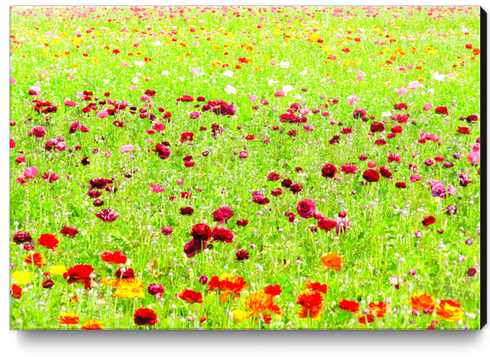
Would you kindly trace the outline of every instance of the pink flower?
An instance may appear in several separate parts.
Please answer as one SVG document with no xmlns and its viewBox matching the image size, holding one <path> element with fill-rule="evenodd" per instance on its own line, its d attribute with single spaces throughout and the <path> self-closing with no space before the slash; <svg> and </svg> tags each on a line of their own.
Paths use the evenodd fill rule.
<svg viewBox="0 0 490 357">
<path fill-rule="evenodd" d="M 433 106 L 433 104 L 429 103 L 425 103 L 423 106 L 423 110 L 429 111 L 427 110 L 430 110 Z"/>
<path fill-rule="evenodd" d="M 313 125 L 309 124 L 304 124 L 303 127 L 304 130 L 308 132 L 310 132 L 314 130 L 314 129 Z"/>
<path fill-rule="evenodd" d="M 258 98 L 259 97 L 255 95 L 251 95 L 249 99 L 250 99 L 251 102 L 255 102 Z"/>
<path fill-rule="evenodd" d="M 33 166 L 29 167 L 27 167 L 23 172 L 23 176 L 26 178 L 34 178 L 38 175 L 38 171 L 37 167 Z"/>
<path fill-rule="evenodd" d="M 165 130 L 166 128 L 167 127 L 163 124 L 161 123 L 157 123 L 153 125 L 152 129 L 158 132 L 161 132 Z"/>
<path fill-rule="evenodd" d="M 467 158 L 468 162 L 475 166 L 479 163 L 480 163 L 480 150 L 476 151 L 473 151 L 473 150 L 467 154 Z"/>
<path fill-rule="evenodd" d="M 105 110 L 99 112 L 98 111 L 97 116 L 102 119 L 103 118 L 104 118 L 108 117 L 109 113 Z"/>
<path fill-rule="evenodd" d="M 283 90 L 278 90 L 280 91 L 276 91 L 274 95 L 276 97 L 284 97 L 286 94 L 287 93 Z"/>
<path fill-rule="evenodd" d="M 178 185 L 183 185 L 184 184 L 184 180 L 178 179 L 177 182 Z"/>
<path fill-rule="evenodd" d="M 16 84 L 17 83 L 16 79 L 15 79 L 12 77 L 10 77 L 10 84 Z"/>
<path fill-rule="evenodd" d="M 189 115 L 190 118 L 193 119 L 199 119 L 201 116 L 201 114 L 197 112 L 191 112 Z"/>
<path fill-rule="evenodd" d="M 419 181 L 421 180 L 421 176 L 419 175 L 411 175 L 410 177 L 410 181 L 415 182 Z"/>
<path fill-rule="evenodd" d="M 130 144 L 128 145 L 124 145 L 120 147 L 120 151 L 127 153 L 132 151 L 134 150 L 134 146 Z"/>
<path fill-rule="evenodd" d="M 358 99 L 358 96 L 356 95 L 352 95 L 348 97 L 347 100 L 348 105 L 355 105 Z"/>
<path fill-rule="evenodd" d="M 432 197 L 445 198 L 446 198 L 446 193 L 448 193 L 450 197 L 456 194 L 456 190 L 453 186 L 449 184 L 447 190 L 442 182 L 435 180 L 428 180 L 427 182 L 431 185 L 432 195 Z"/>
<path fill-rule="evenodd" d="M 43 179 L 48 183 L 51 183 L 57 181 L 59 179 L 59 175 L 55 173 L 46 173 L 46 172 L 40 177 Z"/>
<path fill-rule="evenodd" d="M 245 151 L 241 151 L 239 155 L 240 160 L 241 159 L 244 159 L 248 157 L 248 152 L 244 150 Z"/>
<path fill-rule="evenodd" d="M 399 97 L 403 95 L 403 94 L 407 94 L 408 93 L 408 89 L 405 87 L 404 87 L 400 89 L 395 88 L 395 90 L 397 93 L 397 94 Z"/>
<path fill-rule="evenodd" d="M 119 213 L 115 213 L 111 208 L 107 209 L 103 209 L 100 213 L 95 213 L 96 216 L 105 222 L 114 222 L 120 214 Z"/>
<path fill-rule="evenodd" d="M 316 207 L 315 202 L 309 199 L 304 199 L 299 202 L 297 206 L 297 211 L 300 217 L 304 218 L 305 219 L 311 218 L 313 217 L 316 210 Z"/>
<path fill-rule="evenodd" d="M 408 88 L 411 89 L 423 88 L 424 86 L 417 81 L 413 81 L 408 83 Z"/>
<path fill-rule="evenodd" d="M 153 193 L 158 193 L 165 192 L 165 190 L 162 186 L 158 184 L 156 185 L 150 184 L 150 188 Z"/>
<path fill-rule="evenodd" d="M 140 100 L 148 103 L 151 101 L 150 97 L 149 97 L 146 95 L 142 95 L 140 98 Z"/>
<path fill-rule="evenodd" d="M 346 231 L 350 226 L 351 225 L 349 220 L 348 220 L 346 216 L 345 218 L 338 218 L 336 224 L 336 234 L 338 234 Z"/>
</svg>

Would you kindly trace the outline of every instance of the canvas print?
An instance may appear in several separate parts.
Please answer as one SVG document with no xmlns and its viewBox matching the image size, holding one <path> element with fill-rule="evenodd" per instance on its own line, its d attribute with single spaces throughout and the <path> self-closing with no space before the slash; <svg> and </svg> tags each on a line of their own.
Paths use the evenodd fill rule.
<svg viewBox="0 0 490 357">
<path fill-rule="evenodd" d="M 10 7 L 10 197 L 10 329 L 23 330 L 475 330 L 482 324 L 480 224 L 481 113 L 481 28 L 485 11 L 476 6 L 252 7 L 110 6 Z"/>
</svg>

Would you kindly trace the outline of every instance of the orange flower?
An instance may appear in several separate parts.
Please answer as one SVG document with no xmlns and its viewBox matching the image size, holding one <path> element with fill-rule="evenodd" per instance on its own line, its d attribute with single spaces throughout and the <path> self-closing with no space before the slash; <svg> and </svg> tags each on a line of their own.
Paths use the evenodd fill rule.
<svg viewBox="0 0 490 357">
<path fill-rule="evenodd" d="M 196 292 L 188 289 L 184 289 L 183 291 L 176 295 L 180 298 L 190 303 L 202 303 L 203 301 L 202 295 L 200 292 Z"/>
<path fill-rule="evenodd" d="M 88 321 L 84 323 L 81 327 L 82 330 L 103 330 L 104 328 L 104 327 L 100 321 L 96 320 L 88 320 Z"/>
<path fill-rule="evenodd" d="M 411 296 L 411 303 L 409 303 L 412 307 L 412 308 L 417 310 L 422 311 L 426 308 L 427 308 L 429 313 L 432 314 L 434 310 L 436 303 L 435 297 L 427 294 L 423 292 L 419 292 L 414 294 Z"/>
<path fill-rule="evenodd" d="M 298 304 L 302 306 L 297 315 L 301 318 L 306 318 L 319 319 L 322 314 L 322 309 L 324 305 L 324 301 L 323 297 L 321 293 L 317 291 L 307 290 L 302 290 L 298 295 L 296 304 Z"/>
<path fill-rule="evenodd" d="M 63 312 L 59 318 L 59 324 L 74 325 L 79 323 L 79 317 L 73 312 L 69 313 Z"/>
<path fill-rule="evenodd" d="M 461 310 L 459 301 L 449 300 L 441 300 L 440 304 L 436 306 L 436 312 L 439 317 L 446 320 L 450 322 L 456 322 L 462 319 L 465 313 Z"/>
<path fill-rule="evenodd" d="M 234 299 L 240 297 L 240 292 L 245 290 L 249 287 L 243 278 L 237 275 L 233 275 L 225 273 L 220 276 L 213 276 L 209 283 L 209 289 L 212 291 L 218 289 L 224 291 L 224 293 L 220 295 L 219 300 L 226 303 L 228 294 L 234 294 Z"/>
<path fill-rule="evenodd" d="M 42 234 L 39 239 L 38 238 L 37 244 L 42 245 L 49 249 L 50 249 L 54 252 L 56 247 L 58 247 L 59 243 L 59 241 L 55 235 L 51 234 L 47 233 L 49 234 Z"/>
<path fill-rule="evenodd" d="M 243 306 L 251 311 L 247 312 L 240 310 L 232 310 L 233 318 L 237 321 L 243 321 L 247 319 L 252 316 L 258 316 L 265 312 L 265 311 L 269 311 L 279 315 L 281 314 L 281 310 L 279 306 L 275 304 L 273 300 L 273 296 L 268 294 L 263 291 L 260 291 L 252 294 L 243 300 Z"/>
<path fill-rule="evenodd" d="M 376 302 L 371 302 L 369 305 L 370 311 L 374 311 L 376 312 L 376 316 L 382 318 L 386 316 L 386 305 L 384 302 L 380 302 L 374 303 Z"/>
<path fill-rule="evenodd" d="M 322 263 L 327 267 L 330 268 L 337 270 L 341 270 L 342 266 L 344 265 L 341 259 L 337 254 L 333 253 L 327 253 L 321 256 Z"/>
<path fill-rule="evenodd" d="M 328 286 L 325 284 L 324 284 L 317 282 L 312 281 L 314 280 L 310 280 L 306 282 L 306 288 L 307 288 L 313 291 L 317 291 L 323 293 L 323 294 L 327 294 L 328 290 Z"/>
<path fill-rule="evenodd" d="M 139 279 L 135 278 L 106 279 L 104 278 L 100 280 L 102 284 L 112 286 L 117 289 L 113 294 L 114 297 L 121 298 L 144 298 L 144 288 L 142 283 Z"/>
<path fill-rule="evenodd" d="M 32 256 L 28 254 L 25 259 L 26 264 L 31 265 L 35 265 L 39 268 L 46 265 L 46 260 L 44 256 L 40 253 L 36 253 Z"/>
<path fill-rule="evenodd" d="M 358 319 L 359 323 L 364 324 L 366 324 L 366 316 L 367 318 L 367 323 L 371 323 L 374 322 L 375 318 L 374 315 L 370 314 L 366 314 L 368 315 L 363 315 Z"/>
</svg>

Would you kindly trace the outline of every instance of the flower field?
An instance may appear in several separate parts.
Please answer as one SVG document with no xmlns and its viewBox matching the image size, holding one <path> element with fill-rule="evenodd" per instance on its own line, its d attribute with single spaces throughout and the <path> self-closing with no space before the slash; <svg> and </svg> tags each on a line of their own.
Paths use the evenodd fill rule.
<svg viewBox="0 0 490 357">
<path fill-rule="evenodd" d="M 10 42 L 10 329 L 20 330 L 53 329 L 67 330 L 120 329 L 432 329 L 480 329 L 480 7 L 157 7 L 11 7 Z"/>
</svg>

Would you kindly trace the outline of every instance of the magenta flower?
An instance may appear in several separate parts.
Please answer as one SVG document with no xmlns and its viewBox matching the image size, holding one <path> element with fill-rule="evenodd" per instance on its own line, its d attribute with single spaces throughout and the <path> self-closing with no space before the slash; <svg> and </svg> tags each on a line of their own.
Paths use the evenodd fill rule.
<svg viewBox="0 0 490 357">
<path fill-rule="evenodd" d="M 107 209 L 103 209 L 100 213 L 95 213 L 96 216 L 105 222 L 114 222 L 120 214 L 119 213 L 115 213 L 111 208 Z"/>
<path fill-rule="evenodd" d="M 120 151 L 127 153 L 132 151 L 134 150 L 134 146 L 130 144 L 128 145 L 124 145 L 120 147 Z"/>
<path fill-rule="evenodd" d="M 158 193 L 165 192 L 165 190 L 162 186 L 158 184 L 156 185 L 150 184 L 150 188 L 153 193 Z"/>
<path fill-rule="evenodd" d="M 297 211 L 300 216 L 301 217 L 306 219 L 311 218 L 313 217 L 316 210 L 316 207 L 315 202 L 309 199 L 304 199 L 299 202 L 297 206 Z"/>
</svg>

